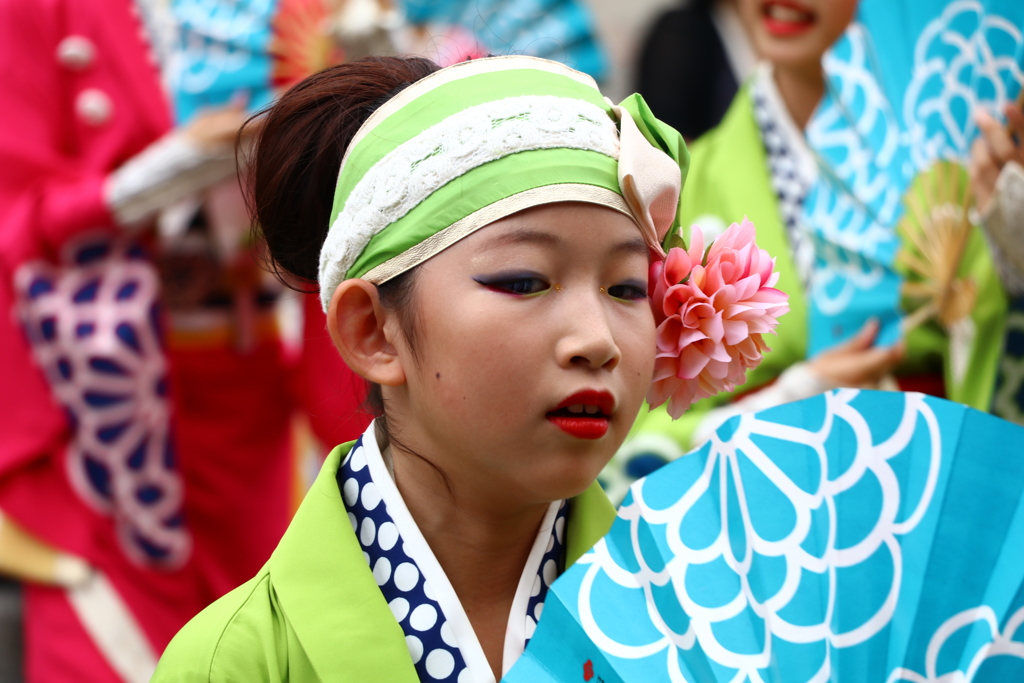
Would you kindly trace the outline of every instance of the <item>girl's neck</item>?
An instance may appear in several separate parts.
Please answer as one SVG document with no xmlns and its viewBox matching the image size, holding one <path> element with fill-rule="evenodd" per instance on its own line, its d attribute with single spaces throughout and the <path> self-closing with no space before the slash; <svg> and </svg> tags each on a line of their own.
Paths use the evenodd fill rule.
<svg viewBox="0 0 1024 683">
<path fill-rule="evenodd" d="M 782 100 L 799 130 L 804 129 L 824 95 L 825 89 L 825 77 L 819 61 L 808 65 L 789 65 L 773 64 L 773 70 L 775 82 Z"/>
<path fill-rule="evenodd" d="M 421 458 L 390 447 L 386 456 L 396 484 L 409 511 L 449 580 L 467 614 L 497 680 L 501 678 L 502 661 L 507 623 L 518 585 L 541 523 L 549 505 L 544 503 L 527 505 L 516 508 L 495 504 L 492 495 L 461 485 L 457 476 L 445 478 L 430 464 Z"/>
</svg>

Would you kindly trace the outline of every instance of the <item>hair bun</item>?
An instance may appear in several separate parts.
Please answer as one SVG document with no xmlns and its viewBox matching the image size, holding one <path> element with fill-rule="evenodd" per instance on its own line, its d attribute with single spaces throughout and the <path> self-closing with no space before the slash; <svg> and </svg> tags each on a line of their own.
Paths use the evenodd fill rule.
<svg viewBox="0 0 1024 683">
<path fill-rule="evenodd" d="M 246 124 L 262 123 L 250 152 L 246 154 L 248 165 L 245 194 L 251 218 L 268 245 L 270 265 L 287 286 L 316 285 L 319 253 L 327 234 L 338 172 L 347 147 L 362 123 L 378 108 L 403 89 L 440 68 L 436 63 L 422 57 L 368 57 L 357 61 L 328 68 L 309 77 L 288 90 L 267 110 L 251 118 Z"/>
</svg>

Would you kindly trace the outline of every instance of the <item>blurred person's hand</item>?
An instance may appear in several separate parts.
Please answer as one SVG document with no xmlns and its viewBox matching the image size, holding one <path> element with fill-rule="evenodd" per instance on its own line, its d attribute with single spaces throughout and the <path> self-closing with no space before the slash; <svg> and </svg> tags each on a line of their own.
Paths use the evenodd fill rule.
<svg viewBox="0 0 1024 683">
<path fill-rule="evenodd" d="M 205 152 L 234 147 L 239 131 L 248 118 L 245 101 L 238 101 L 223 107 L 213 108 L 202 111 L 180 130 L 183 135 Z M 247 126 L 242 131 L 242 141 L 249 139 L 258 131 L 262 124 L 262 116 Z"/>
<path fill-rule="evenodd" d="M 1004 166 L 1012 160 L 1024 166 L 1024 113 L 1016 105 L 1008 104 L 1004 110 L 1008 124 L 1008 128 L 984 110 L 978 110 L 975 114 L 975 120 L 982 134 L 972 144 L 969 168 L 972 188 L 976 201 L 977 210 L 983 215 L 986 211 L 995 191 L 996 182 Z M 1014 133 L 1018 139 L 1014 142 Z"/>
<path fill-rule="evenodd" d="M 810 369 L 826 382 L 837 387 L 849 387 L 858 388 L 875 386 L 885 377 L 890 374 L 903 357 L 906 348 L 902 341 L 890 347 L 879 347 L 874 344 L 880 328 L 878 321 L 873 319 L 867 322 L 852 339 L 824 352 L 809 362 Z"/>
<path fill-rule="evenodd" d="M 106 200 L 120 226 L 147 226 L 159 212 L 214 186 L 237 173 L 235 144 L 240 143 L 244 153 L 245 147 L 262 128 L 264 117 L 258 117 L 247 124 L 246 101 L 237 99 L 226 106 L 201 110 L 192 120 L 159 139 L 111 173 L 106 186 Z"/>
</svg>

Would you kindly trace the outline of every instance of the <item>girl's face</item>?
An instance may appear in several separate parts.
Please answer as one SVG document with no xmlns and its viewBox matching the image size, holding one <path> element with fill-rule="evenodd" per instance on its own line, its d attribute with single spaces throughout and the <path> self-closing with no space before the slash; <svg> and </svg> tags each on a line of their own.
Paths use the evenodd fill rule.
<svg viewBox="0 0 1024 683">
<path fill-rule="evenodd" d="M 415 355 L 401 342 L 397 348 L 406 374 L 406 384 L 390 392 L 400 441 L 434 463 L 453 481 L 503 504 L 549 501 L 580 494 L 594 479 L 625 438 L 642 403 L 653 373 L 655 328 L 647 297 L 648 252 L 634 221 L 612 210 L 584 203 L 559 203 L 530 209 L 493 223 L 420 265 L 415 281 L 416 339 Z"/>
<path fill-rule="evenodd" d="M 739 0 L 738 4 L 740 16 L 758 54 L 778 66 L 798 69 L 819 68 L 822 57 L 827 50 L 842 34 L 852 19 L 857 8 L 858 0 Z"/>
</svg>

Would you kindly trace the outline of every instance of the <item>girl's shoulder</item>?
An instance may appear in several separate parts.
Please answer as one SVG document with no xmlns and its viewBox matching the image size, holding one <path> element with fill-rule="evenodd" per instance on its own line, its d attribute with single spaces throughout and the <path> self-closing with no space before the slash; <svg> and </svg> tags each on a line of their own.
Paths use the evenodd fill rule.
<svg viewBox="0 0 1024 683">
<path fill-rule="evenodd" d="M 239 681 L 259 683 L 302 683 L 327 679 L 341 682 L 370 680 L 392 683 L 412 683 L 416 676 L 402 632 L 378 588 L 354 534 L 335 478 L 340 463 L 353 446 L 349 443 L 336 447 L 328 456 L 321 471 L 268 562 L 254 578 L 207 607 L 177 634 L 162 657 L 153 681 L 157 683 L 223 683 Z"/>
<path fill-rule="evenodd" d="M 172 640 L 162 657 L 152 681 L 156 683 L 170 682 L 187 683 L 234 681 L 272 682 L 318 680 L 300 650 L 288 647 L 294 639 L 287 621 L 276 600 L 269 572 L 264 568 L 257 576 L 215 601 L 190 621 Z M 309 677 L 296 675 L 308 669 Z"/>
<path fill-rule="evenodd" d="M 329 455 L 317 483 L 325 494 L 304 502 L 270 561 L 251 579 L 214 602 L 189 621 L 170 643 L 160 660 L 153 682 L 211 683 L 225 681 L 247 681 L 273 683 L 288 681 L 296 682 L 318 680 L 302 648 L 298 643 L 291 623 L 280 600 L 271 571 L 275 557 L 281 565 L 281 544 L 287 545 L 289 537 L 309 531 L 309 527 L 319 526 L 324 514 L 302 514 L 302 509 L 333 502 L 338 509 L 328 516 L 341 516 L 347 523 L 333 477 L 340 462 L 352 447 L 352 442 L 337 446 Z M 316 554 L 322 546 L 315 543 L 302 543 L 298 546 Z M 309 676 L 302 676 L 301 671 L 309 671 Z"/>
</svg>

